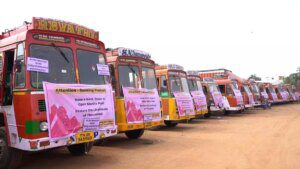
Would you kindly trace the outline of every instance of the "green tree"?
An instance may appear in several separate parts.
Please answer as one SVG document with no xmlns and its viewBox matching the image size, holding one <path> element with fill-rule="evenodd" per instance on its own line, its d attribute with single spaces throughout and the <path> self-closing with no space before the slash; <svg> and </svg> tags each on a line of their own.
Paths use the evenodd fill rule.
<svg viewBox="0 0 300 169">
<path fill-rule="evenodd" d="M 298 72 L 290 74 L 289 76 L 285 77 L 283 81 L 284 81 L 285 84 L 289 84 L 294 85 L 298 87 L 300 87 L 300 66 L 299 68 L 298 66 L 297 71 Z"/>
<path fill-rule="evenodd" d="M 251 76 L 247 79 L 249 80 L 250 79 L 254 79 L 256 81 L 261 81 L 261 78 L 256 75 L 257 74 L 254 74 L 250 75 Z"/>
</svg>

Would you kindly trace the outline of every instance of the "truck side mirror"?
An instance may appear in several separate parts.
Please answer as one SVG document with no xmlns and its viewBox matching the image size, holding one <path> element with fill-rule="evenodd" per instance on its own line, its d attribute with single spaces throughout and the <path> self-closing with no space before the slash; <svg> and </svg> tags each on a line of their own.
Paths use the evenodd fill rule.
<svg viewBox="0 0 300 169">
<path fill-rule="evenodd" d="M 21 72 L 22 66 L 22 60 L 15 60 L 15 71 L 17 72 Z"/>
</svg>

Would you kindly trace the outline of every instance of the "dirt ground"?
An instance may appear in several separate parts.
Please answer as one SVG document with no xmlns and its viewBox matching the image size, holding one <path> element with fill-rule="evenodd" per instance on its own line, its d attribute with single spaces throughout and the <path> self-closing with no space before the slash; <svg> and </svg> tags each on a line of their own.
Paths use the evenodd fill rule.
<svg viewBox="0 0 300 169">
<path fill-rule="evenodd" d="M 167 169 L 186 168 L 223 169 L 300 169 L 300 104 L 290 104 L 288 105 L 273 106 L 271 110 L 250 110 L 245 113 L 226 116 L 215 116 L 209 119 L 199 119 L 187 124 L 183 123 L 174 128 L 163 127 L 159 129 L 151 131 L 146 131 L 144 136 L 138 140 L 129 140 L 122 134 L 111 138 L 100 146 L 94 146 L 91 152 L 87 156 L 81 157 L 77 157 L 71 156 L 67 150 L 63 148 L 26 156 L 22 165 L 24 169 L 43 168 L 48 169 L 53 168 L 57 169 L 61 168 L 66 169 L 82 168 L 87 169 L 116 169 L 125 168 L 136 169 L 147 168 Z"/>
</svg>

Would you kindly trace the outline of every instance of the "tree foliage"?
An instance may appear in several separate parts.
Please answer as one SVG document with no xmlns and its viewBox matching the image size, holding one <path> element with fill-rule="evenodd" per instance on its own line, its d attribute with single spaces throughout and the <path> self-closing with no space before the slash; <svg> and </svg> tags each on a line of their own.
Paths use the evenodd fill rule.
<svg viewBox="0 0 300 169">
<path fill-rule="evenodd" d="M 300 86 L 300 66 L 299 68 L 298 66 L 297 71 L 296 73 L 293 73 L 288 76 L 284 78 L 284 82 L 285 84 L 289 84 L 294 85 L 299 88 Z"/>
<path fill-rule="evenodd" d="M 259 77 L 255 74 L 253 74 L 251 75 L 250 76 L 248 79 L 249 80 L 250 79 L 254 79 L 256 81 L 261 81 L 261 77 Z"/>
</svg>

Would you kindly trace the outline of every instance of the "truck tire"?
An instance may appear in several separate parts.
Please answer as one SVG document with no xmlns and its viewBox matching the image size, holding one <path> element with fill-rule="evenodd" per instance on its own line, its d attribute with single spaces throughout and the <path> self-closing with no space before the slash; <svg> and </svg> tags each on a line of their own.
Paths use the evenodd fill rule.
<svg viewBox="0 0 300 169">
<path fill-rule="evenodd" d="M 174 127 L 178 125 L 178 123 L 176 122 L 168 121 L 164 121 L 165 125 L 169 127 Z"/>
<path fill-rule="evenodd" d="M 72 155 L 79 156 L 88 154 L 88 151 L 89 153 L 92 148 L 94 143 L 95 142 L 90 142 L 86 143 L 83 143 L 79 144 L 71 145 L 67 147 L 69 151 Z"/>
<path fill-rule="evenodd" d="M 211 113 L 206 113 L 205 115 L 204 113 L 204 118 L 210 118 L 211 117 Z"/>
<path fill-rule="evenodd" d="M 144 133 L 144 129 L 137 129 L 139 130 L 134 130 L 126 131 L 125 134 L 129 139 L 137 139 L 141 137 Z"/>
<path fill-rule="evenodd" d="M 22 154 L 23 154 L 21 150 L 18 150 L 14 148 L 9 147 L 7 142 L 7 138 L 6 131 L 4 127 L 0 127 L 0 169 L 14 169 L 18 168 L 22 160 Z"/>
</svg>

